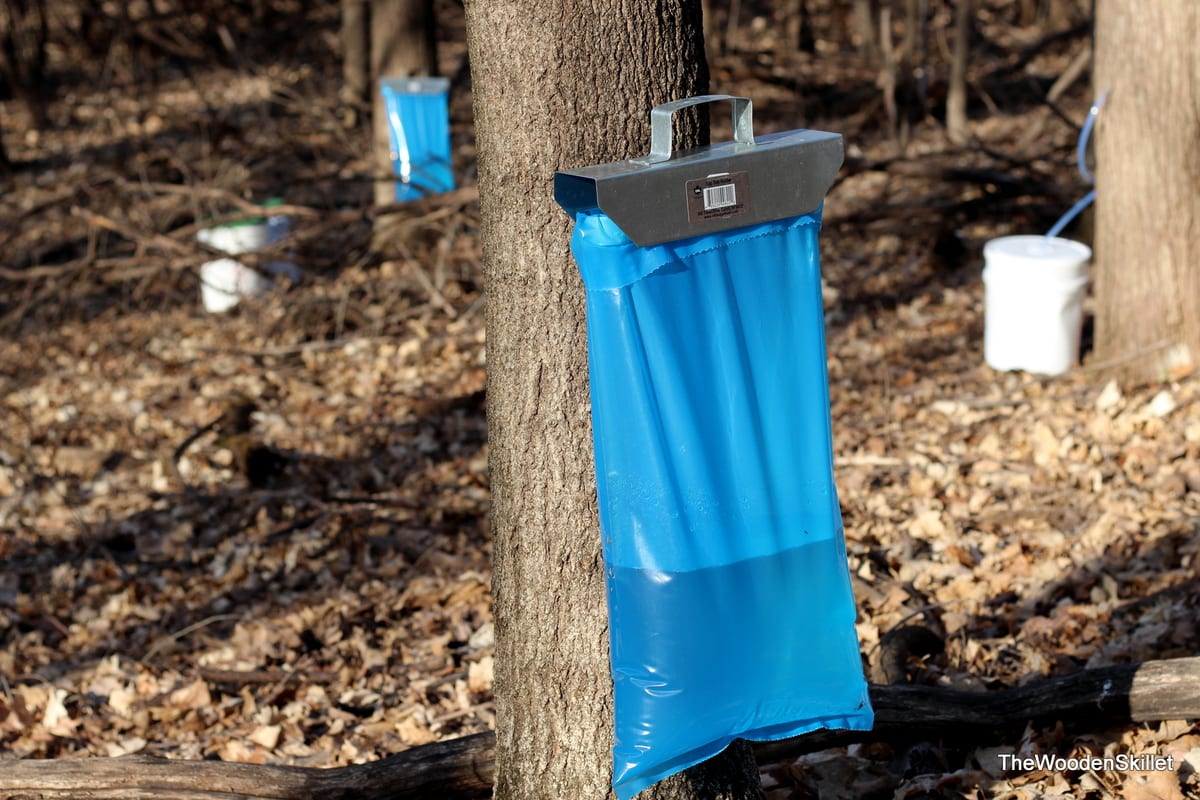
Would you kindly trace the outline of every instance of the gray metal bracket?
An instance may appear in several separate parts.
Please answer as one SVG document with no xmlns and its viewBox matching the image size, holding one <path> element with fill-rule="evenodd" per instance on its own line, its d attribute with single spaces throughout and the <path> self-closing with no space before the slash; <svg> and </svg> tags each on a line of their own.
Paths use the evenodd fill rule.
<svg viewBox="0 0 1200 800">
<path fill-rule="evenodd" d="M 573 217 L 580 211 L 604 211 L 638 246 L 646 246 L 809 213 L 819 208 L 843 160 L 842 135 L 819 131 L 797 130 L 757 137 L 753 135 L 751 99 L 724 95 L 705 95 L 666 103 L 651 110 L 651 153 L 640 158 L 561 171 L 555 174 L 555 199 Z M 687 107 L 724 100 L 732 101 L 733 141 L 676 152 L 672 140 L 673 113 Z M 709 210 L 707 192 L 720 190 L 723 185 L 733 186 L 719 195 L 726 204 Z"/>
</svg>

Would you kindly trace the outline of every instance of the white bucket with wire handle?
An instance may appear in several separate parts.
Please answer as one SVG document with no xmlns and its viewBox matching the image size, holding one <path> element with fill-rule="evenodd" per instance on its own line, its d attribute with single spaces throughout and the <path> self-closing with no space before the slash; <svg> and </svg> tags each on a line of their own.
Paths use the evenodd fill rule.
<svg viewBox="0 0 1200 800">
<path fill-rule="evenodd" d="M 1093 252 L 1087 245 L 1067 239 L 1037 235 L 1019 235 L 993 239 L 984 246 L 985 321 L 984 350 L 986 363 L 996 370 L 1019 370 L 1048 375 L 1057 375 L 1067 372 L 1078 361 L 1082 323 L 1082 305 L 1088 281 L 1087 268 Z"/>
<path fill-rule="evenodd" d="M 261 295 L 270 288 L 271 282 L 269 278 L 237 260 L 230 258 L 222 258 L 204 263 L 200 268 L 202 304 L 209 313 L 218 313 L 236 306 L 241 298 Z M 267 245 L 267 233 L 265 224 L 246 223 L 214 227 L 197 232 L 197 240 L 225 253 L 236 254 L 260 250 Z"/>
<path fill-rule="evenodd" d="M 275 285 L 272 276 L 282 276 L 293 282 L 299 280 L 300 275 L 296 265 L 289 261 L 269 261 L 261 265 L 265 272 L 258 271 L 233 258 L 222 258 L 204 263 L 200 268 L 202 304 L 209 313 L 223 312 L 237 305 L 242 297 L 255 297 L 263 294 Z M 258 251 L 275 244 L 285 238 L 289 232 L 289 219 L 284 216 L 273 216 L 267 219 L 255 218 L 199 230 L 196 235 L 199 242 L 232 255 Z M 282 202 L 275 197 L 263 204 L 267 207 L 278 206 Z"/>
</svg>

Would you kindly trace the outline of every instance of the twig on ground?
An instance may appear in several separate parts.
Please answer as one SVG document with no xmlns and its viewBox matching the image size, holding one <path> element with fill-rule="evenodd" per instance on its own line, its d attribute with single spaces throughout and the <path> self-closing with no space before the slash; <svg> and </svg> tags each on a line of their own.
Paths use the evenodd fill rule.
<svg viewBox="0 0 1200 800">
<path fill-rule="evenodd" d="M 167 646 L 195 632 L 218 622 L 243 619 L 241 614 L 220 614 L 205 618 L 174 633 L 158 639 L 139 660 L 143 665 L 161 650 Z"/>
</svg>

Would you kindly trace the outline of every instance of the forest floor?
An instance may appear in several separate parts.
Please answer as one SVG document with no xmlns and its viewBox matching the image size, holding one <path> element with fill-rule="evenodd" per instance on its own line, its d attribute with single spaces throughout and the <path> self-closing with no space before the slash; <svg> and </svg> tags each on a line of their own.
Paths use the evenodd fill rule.
<svg viewBox="0 0 1200 800">
<path fill-rule="evenodd" d="M 228 20 L 221 57 L 200 67 L 179 56 L 63 81 L 46 130 L 34 132 L 22 104 L 3 104 L 5 146 L 18 165 L 0 210 L 0 758 L 143 754 L 334 767 L 493 727 L 489 509 L 478 211 L 460 6 L 440 8 L 460 191 L 386 212 L 403 234 L 372 251 L 366 135 L 346 128 L 337 99 L 336 3 L 310 14 L 311 36 L 257 41 L 240 18 Z M 713 59 L 713 89 L 754 97 L 758 133 L 813 126 L 845 133 L 848 160 L 827 201 L 822 239 L 835 463 L 865 659 L 873 663 L 881 635 L 905 624 L 924 624 L 946 639 L 944 652 L 908 664 L 910 681 L 986 691 L 1109 664 L 1195 654 L 1200 593 L 1200 378 L 1121 391 L 1091 359 L 1062 377 L 996 372 L 983 363 L 982 243 L 999 234 L 1044 231 L 1087 187 L 1073 169 L 1073 145 L 1091 99 L 1083 80 L 1049 108 L 1046 91 L 1090 42 L 1078 23 L 1059 36 L 1014 22 L 983 3 L 978 60 L 972 66 L 971 146 L 950 146 L 935 114 L 917 115 L 902 146 L 886 122 L 874 68 L 818 36 L 815 56 L 782 45 L 776 20 L 744 15 L 736 42 Z M 1200 727 L 1172 722 L 1107 730 L 1030 729 L 1018 740 L 963 748 L 934 742 L 935 766 L 917 769 L 889 748 L 852 747 L 762 767 L 769 797 L 1179 798 L 1200 793 Z M 194 242 L 202 222 L 276 194 L 288 203 L 294 235 L 287 248 L 303 279 L 219 316 L 201 308 L 198 266 L 212 257 Z M 1003 771 L 999 753 L 1174 754 L 1178 773 Z M 254 403 L 253 430 L 214 429 L 181 448 L 193 433 L 247 399 Z M 930 98 L 944 94 L 944 50 L 932 44 Z"/>
</svg>

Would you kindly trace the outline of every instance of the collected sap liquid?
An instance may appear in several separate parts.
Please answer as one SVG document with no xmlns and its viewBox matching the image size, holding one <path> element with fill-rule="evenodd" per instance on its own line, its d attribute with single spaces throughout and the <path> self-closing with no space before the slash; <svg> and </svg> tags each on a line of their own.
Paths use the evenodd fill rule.
<svg viewBox="0 0 1200 800">
<path fill-rule="evenodd" d="M 735 738 L 770 739 L 795 735 L 821 727 L 837 727 L 865 705 L 865 686 L 855 630 L 844 547 L 838 536 L 776 554 L 719 567 L 679 573 L 613 568 L 608 575 L 617 719 L 614 780 L 633 779 L 630 770 L 659 772 L 664 764 L 685 765 L 713 755 Z"/>
</svg>

